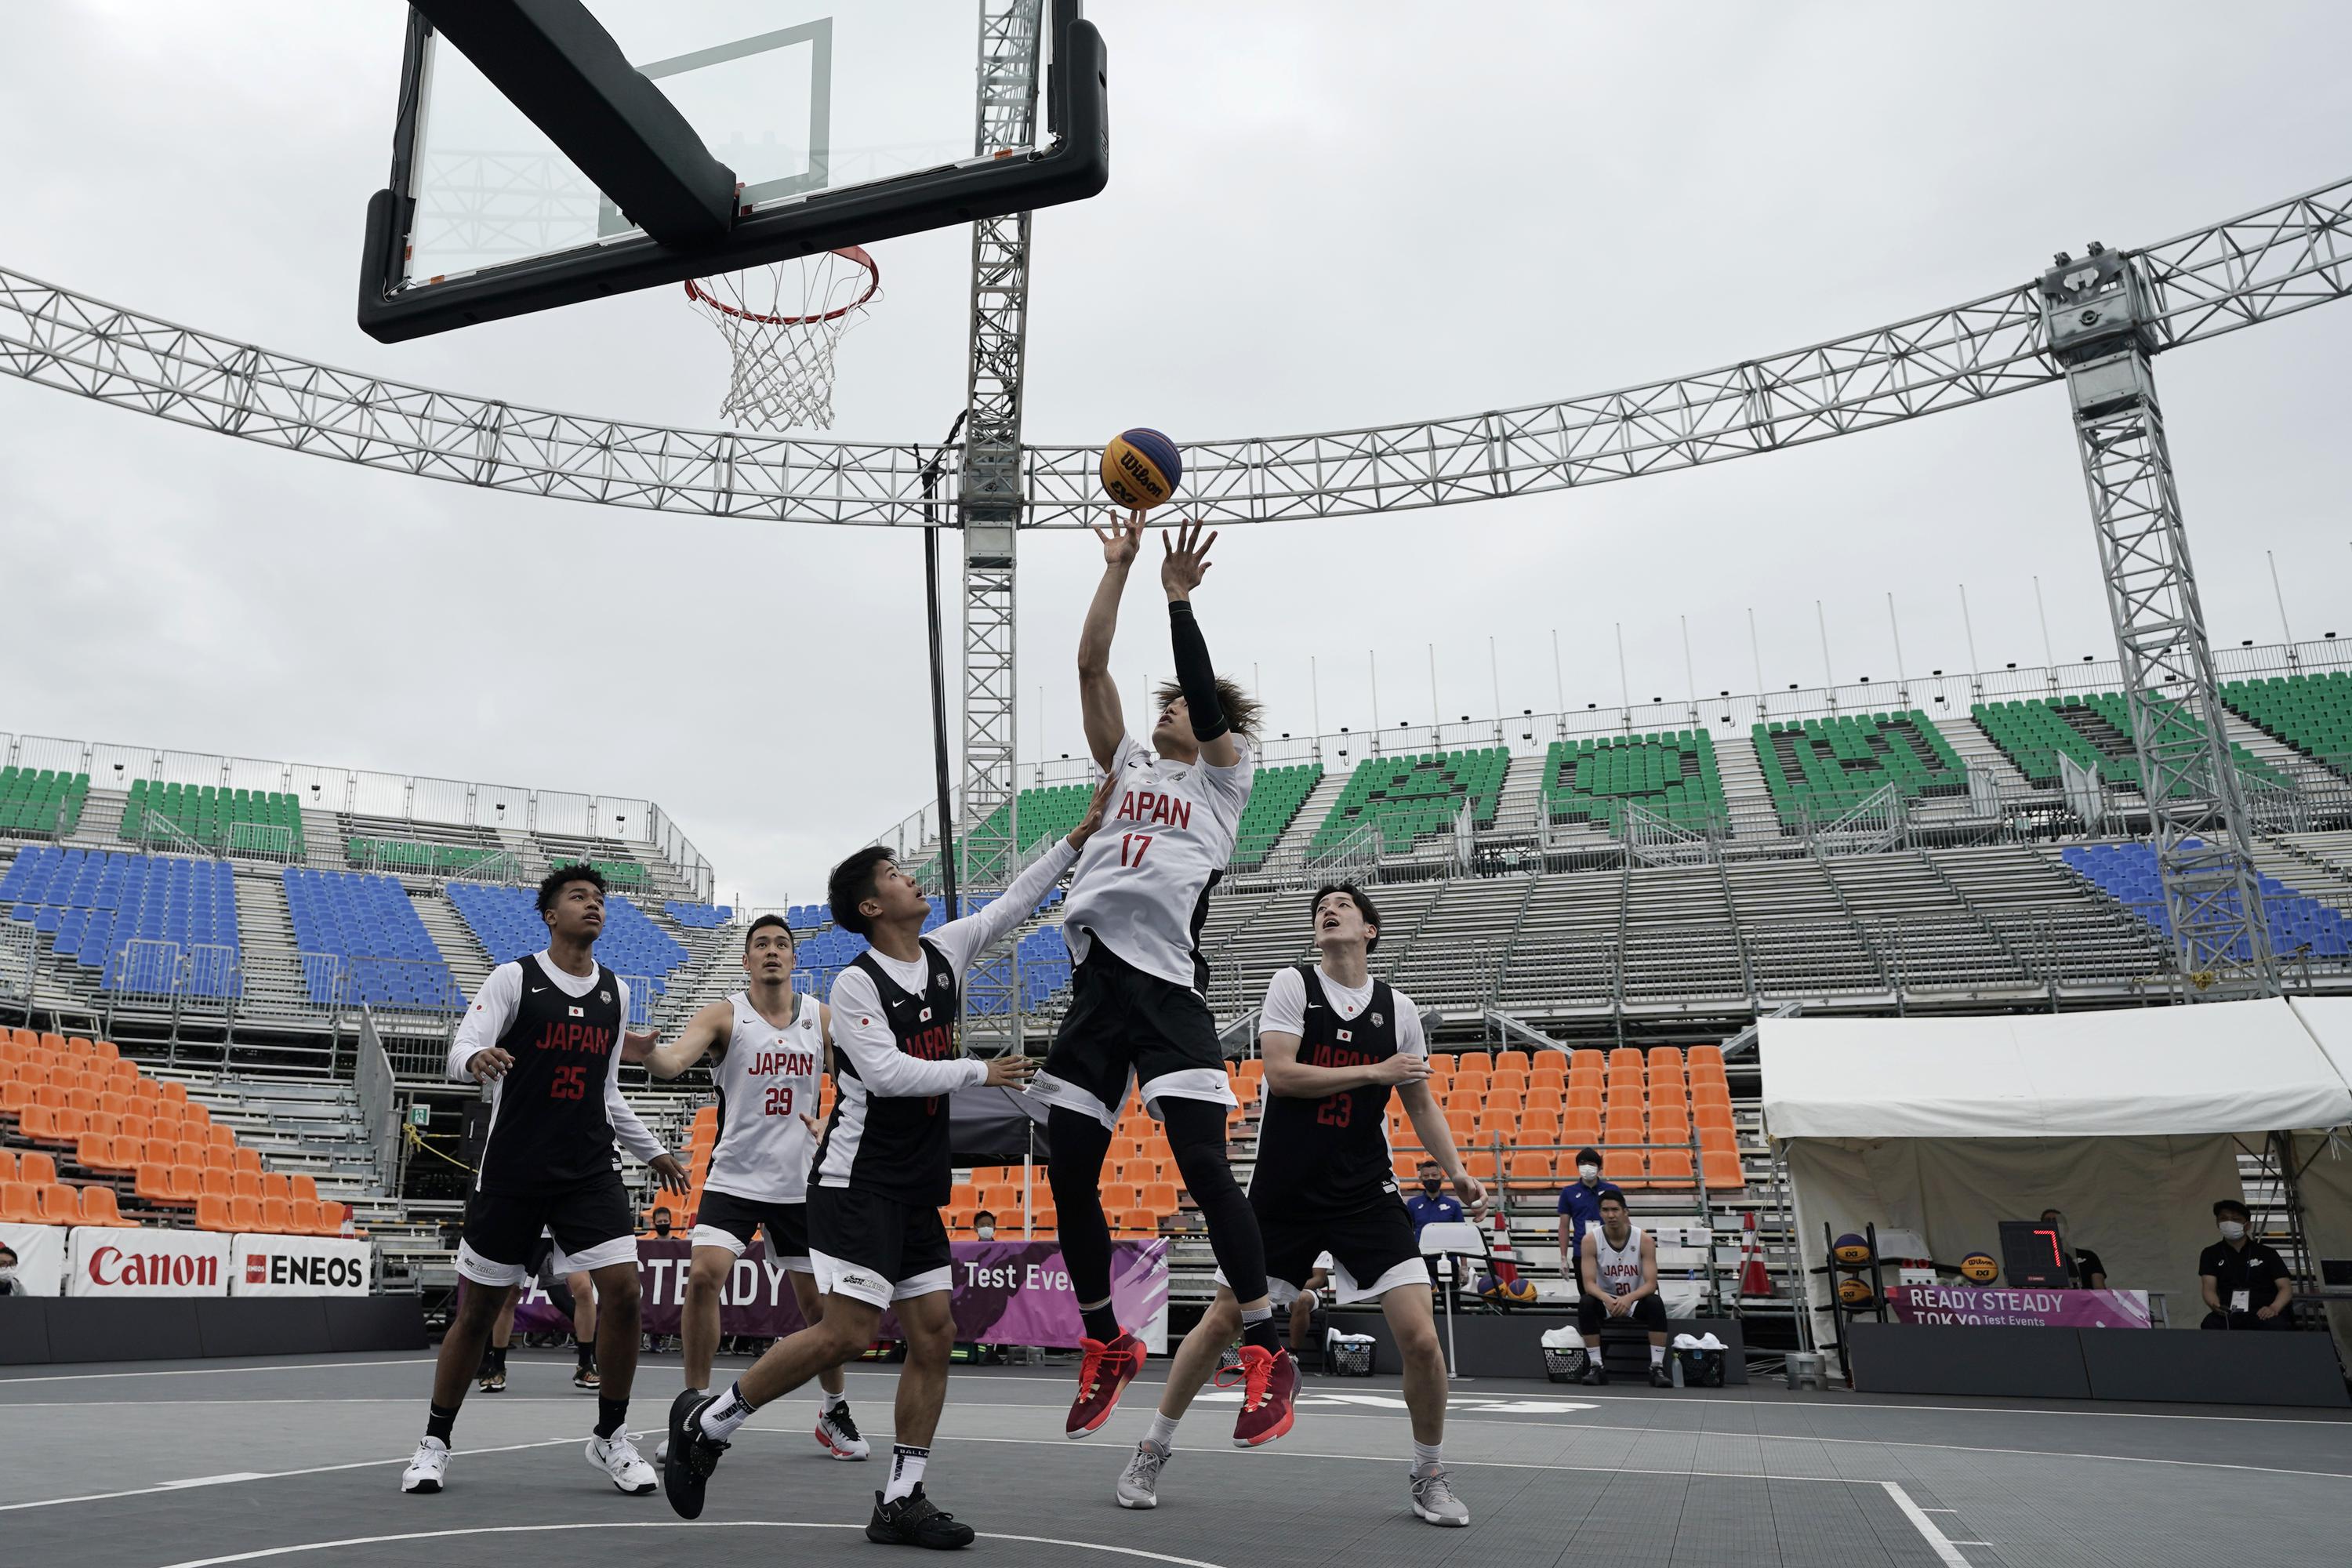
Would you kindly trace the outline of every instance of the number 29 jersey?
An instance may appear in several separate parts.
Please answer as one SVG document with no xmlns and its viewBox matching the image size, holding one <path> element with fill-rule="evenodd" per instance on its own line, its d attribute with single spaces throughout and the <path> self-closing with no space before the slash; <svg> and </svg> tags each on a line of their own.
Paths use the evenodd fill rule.
<svg viewBox="0 0 2352 1568">
<path fill-rule="evenodd" d="M 1206 967 L 1197 950 L 1211 889 L 1223 874 L 1234 848 L 1239 821 L 1251 792 L 1255 763 L 1246 743 L 1235 737 L 1239 753 L 1234 766 L 1170 762 L 1128 735 L 1122 737 L 1108 771 L 1118 781 L 1098 831 L 1085 844 L 1064 901 L 1066 938 L 1074 958 L 1083 963 L 1092 942 L 1100 941 L 1133 967 L 1181 987 L 1204 991 Z"/>
<path fill-rule="evenodd" d="M 712 1071 L 719 1096 L 719 1132 L 706 1179 L 707 1188 L 772 1205 L 804 1203 L 813 1141 L 801 1115 L 816 1115 L 824 1059 L 820 1005 L 814 995 L 798 996 L 795 1017 L 781 1030 L 761 1016 L 744 992 L 729 998 L 735 1016 L 730 1037 Z"/>
</svg>

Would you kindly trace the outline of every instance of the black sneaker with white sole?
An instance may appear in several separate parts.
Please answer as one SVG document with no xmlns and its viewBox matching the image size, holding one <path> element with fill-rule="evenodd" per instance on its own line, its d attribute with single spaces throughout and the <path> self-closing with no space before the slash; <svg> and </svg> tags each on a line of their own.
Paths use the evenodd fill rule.
<svg viewBox="0 0 2352 1568">
<path fill-rule="evenodd" d="M 667 1500 L 680 1518 L 698 1519 L 703 1510 L 706 1483 L 730 1444 L 709 1436 L 699 1426 L 699 1415 L 719 1396 L 688 1388 L 679 1394 L 670 1407 L 666 1457 L 661 1468 L 663 1487 Z"/>
<path fill-rule="evenodd" d="M 912 1545 L 930 1549 L 943 1550 L 967 1547 L 975 1538 L 975 1531 L 932 1504 L 919 1483 L 908 1497 L 886 1504 L 879 1490 L 875 1494 L 876 1509 L 865 1531 L 868 1539 L 878 1543 Z"/>
</svg>

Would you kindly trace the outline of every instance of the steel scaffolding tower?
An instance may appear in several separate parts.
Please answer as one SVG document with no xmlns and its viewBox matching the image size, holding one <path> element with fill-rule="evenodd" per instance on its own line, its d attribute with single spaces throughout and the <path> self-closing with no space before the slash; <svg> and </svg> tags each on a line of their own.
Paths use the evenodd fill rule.
<svg viewBox="0 0 2352 1568">
<path fill-rule="evenodd" d="M 1013 876 L 1020 843 L 1015 772 L 1016 710 L 1015 574 L 1022 494 L 1022 391 L 1032 215 L 1024 212 L 976 222 L 973 227 L 967 418 L 960 474 L 959 515 L 964 536 L 964 692 L 959 884 L 965 900 L 1001 890 Z M 976 153 L 1018 155 L 1034 143 L 1042 0 L 982 0 Z M 965 1037 L 972 1047 L 1018 1048 L 1018 956 L 1008 955 L 1000 966 L 973 969 L 965 986 Z"/>
<path fill-rule="evenodd" d="M 2149 292 L 2137 265 L 2095 244 L 2080 262 L 2061 252 L 2041 283 L 2051 351 L 2063 363 L 2124 679 L 2139 783 L 2148 810 L 2182 997 L 2192 1000 L 2275 994 L 2280 988 L 2257 874 L 2247 855 L 2249 819 L 2196 587 L 2152 372 Z"/>
</svg>

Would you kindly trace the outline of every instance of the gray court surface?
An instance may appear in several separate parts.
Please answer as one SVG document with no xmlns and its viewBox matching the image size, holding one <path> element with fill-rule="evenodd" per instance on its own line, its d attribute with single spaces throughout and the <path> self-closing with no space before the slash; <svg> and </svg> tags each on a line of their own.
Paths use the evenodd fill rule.
<svg viewBox="0 0 2352 1568">
<path fill-rule="evenodd" d="M 958 1369 L 929 1474 L 929 1492 L 982 1534 L 967 1557 L 1025 1568 L 1223 1568 L 1634 1565 L 2210 1564 L 2248 1558 L 2342 1563 L 2352 1505 L 2352 1418 L 2244 1410 L 1901 1399 L 1757 1388 L 1708 1394 L 1479 1380 L 1454 1388 L 1445 1454 L 1475 1521 L 1462 1531 L 1423 1525 L 1407 1509 L 1408 1424 L 1392 1379 L 1307 1380 L 1295 1431 L 1278 1445 L 1245 1453 L 1229 1446 L 1234 1404 L 1202 1402 L 1187 1418 L 1155 1512 L 1126 1513 L 1111 1502 L 1112 1483 L 1157 1398 L 1155 1363 L 1105 1431 L 1080 1444 L 1060 1436 L 1074 1374 L 1068 1368 Z M 756 1415 L 713 1479 L 706 1517 L 687 1525 L 658 1498 L 621 1497 L 583 1457 L 594 1400 L 569 1385 L 569 1358 L 515 1352 L 507 1394 L 466 1402 L 446 1492 L 404 1497 L 397 1478 L 421 1430 L 431 1366 L 415 1355 L 55 1368 L 0 1379 L 6 1460 L 0 1468 L 0 1561 L 103 1567 L 239 1563 L 565 1564 L 908 1555 L 861 1535 L 885 1464 L 835 1462 L 813 1440 L 814 1397 L 800 1394 Z M 647 1456 L 680 1378 L 675 1358 L 652 1357 L 642 1366 L 632 1418 Z M 877 1455 L 887 1455 L 893 1368 L 853 1368 L 849 1395 Z"/>
</svg>

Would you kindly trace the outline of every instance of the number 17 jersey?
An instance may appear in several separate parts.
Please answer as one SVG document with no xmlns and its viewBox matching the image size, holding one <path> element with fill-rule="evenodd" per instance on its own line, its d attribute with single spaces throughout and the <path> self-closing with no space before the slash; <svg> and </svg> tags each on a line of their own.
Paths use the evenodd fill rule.
<svg viewBox="0 0 2352 1568">
<path fill-rule="evenodd" d="M 731 1033 L 712 1072 L 719 1094 L 719 1132 L 706 1179 L 707 1188 L 772 1205 L 804 1203 L 813 1141 L 801 1115 L 816 1115 L 824 1058 L 820 1005 L 814 995 L 800 995 L 793 1021 L 781 1030 L 763 1018 L 744 992 L 729 998 L 735 1016 Z"/>
<path fill-rule="evenodd" d="M 1131 737 L 1122 737 L 1108 771 L 1118 779 L 1101 826 L 1081 850 L 1064 903 L 1065 935 L 1074 959 L 1083 963 L 1093 942 L 1100 941 L 1133 967 L 1188 990 L 1205 990 L 1206 968 L 1197 949 L 1211 889 L 1221 878 L 1235 846 L 1239 819 L 1251 794 L 1255 766 L 1246 743 L 1236 738 L 1238 759 L 1229 767 L 1167 761 Z"/>
</svg>

